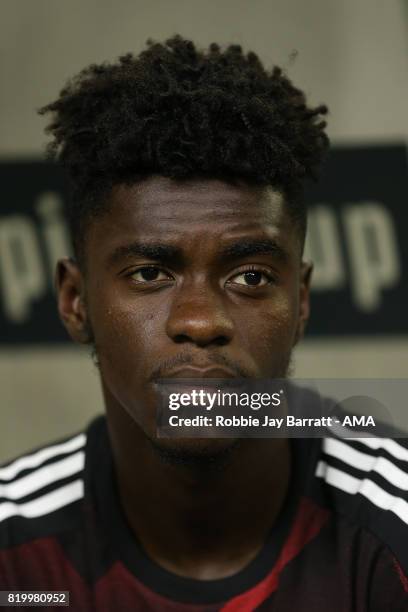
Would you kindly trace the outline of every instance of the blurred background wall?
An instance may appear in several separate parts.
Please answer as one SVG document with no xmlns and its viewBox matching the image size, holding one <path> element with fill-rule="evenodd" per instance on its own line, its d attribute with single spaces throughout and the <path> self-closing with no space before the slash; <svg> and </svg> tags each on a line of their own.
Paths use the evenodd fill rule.
<svg viewBox="0 0 408 612">
<path fill-rule="evenodd" d="M 206 2 L 194 0 L 118 0 L 75 0 L 54 2 L 50 0 L 2 0 L 0 8 L 0 160 L 40 159 L 46 142 L 43 120 L 36 115 L 36 109 L 55 98 L 66 80 L 90 63 L 111 60 L 128 51 L 139 52 L 149 36 L 160 41 L 176 32 L 191 38 L 199 45 L 206 46 L 211 42 L 238 43 L 257 52 L 267 65 L 280 64 L 296 84 L 307 92 L 311 104 L 326 102 L 330 108 L 329 133 L 334 144 L 355 145 L 406 143 L 408 134 L 407 110 L 407 30 L 408 10 L 404 0 L 224 0 Z M 0 331 L 0 462 L 42 443 L 81 429 L 97 413 L 103 410 L 97 373 L 87 353 L 71 345 L 3 344 Z M 377 335 L 374 327 L 370 335 L 317 336 L 306 339 L 295 353 L 295 374 L 299 377 L 407 377 L 408 337 L 404 329 L 399 333 Z"/>
</svg>

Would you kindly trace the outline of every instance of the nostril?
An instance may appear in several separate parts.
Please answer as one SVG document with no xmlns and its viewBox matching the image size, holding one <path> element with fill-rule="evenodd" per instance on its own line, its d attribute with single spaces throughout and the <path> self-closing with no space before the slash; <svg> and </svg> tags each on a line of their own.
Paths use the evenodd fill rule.
<svg viewBox="0 0 408 612">
<path fill-rule="evenodd" d="M 209 304 L 194 300 L 191 294 L 187 299 L 182 302 L 183 309 L 180 308 L 181 299 L 177 304 L 173 304 L 173 308 L 169 314 L 166 324 L 166 332 L 169 338 L 178 344 L 188 342 L 200 346 L 206 346 L 210 345 L 223 346 L 231 341 L 234 333 L 234 324 L 231 318 L 221 305 L 213 303 Z"/>
<path fill-rule="evenodd" d="M 173 341 L 178 344 L 188 342 L 193 343 L 199 346 L 206 346 L 209 344 L 220 346 L 224 346 L 228 344 L 230 340 L 226 336 L 222 336 L 222 335 L 214 337 L 210 339 L 206 338 L 193 338 L 187 335 L 183 334 L 178 334 L 173 337 Z"/>
<path fill-rule="evenodd" d="M 210 345 L 217 346 L 224 346 L 229 343 L 229 341 L 227 337 L 221 335 L 219 336 L 214 336 L 210 338 L 196 338 L 194 339 L 194 343 L 198 346 L 202 347 L 206 347 Z"/>
<path fill-rule="evenodd" d="M 176 343 L 183 343 L 189 341 L 190 341 L 189 337 L 185 335 L 180 334 L 173 337 L 173 341 Z"/>
</svg>

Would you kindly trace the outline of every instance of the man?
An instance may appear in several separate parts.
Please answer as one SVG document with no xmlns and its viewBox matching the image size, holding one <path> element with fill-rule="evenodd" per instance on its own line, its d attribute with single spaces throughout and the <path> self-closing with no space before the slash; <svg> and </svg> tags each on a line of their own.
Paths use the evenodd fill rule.
<svg viewBox="0 0 408 612">
<path fill-rule="evenodd" d="M 308 108 L 304 96 L 277 67 L 267 72 L 253 52 L 245 56 L 238 45 L 199 52 L 191 42 L 175 36 L 162 44 L 152 43 L 137 57 L 123 56 L 117 64 L 91 65 L 67 86 L 56 101 L 41 111 L 51 114 L 52 152 L 66 168 L 72 181 L 71 225 L 76 259 L 61 259 L 56 272 L 60 318 L 75 341 L 92 345 L 99 368 L 107 415 L 94 420 L 85 432 L 15 460 L 1 469 L 0 580 L 2 589 L 69 591 L 73 610 L 247 611 L 257 609 L 280 611 L 364 611 L 407 610 L 407 480 L 408 451 L 401 441 L 316 439 L 162 438 L 157 436 L 158 380 L 165 378 L 283 378 L 288 375 L 292 349 L 302 336 L 309 313 L 310 266 L 302 261 L 307 214 L 302 199 L 303 180 L 314 176 L 328 148 L 323 107 Z"/>
</svg>

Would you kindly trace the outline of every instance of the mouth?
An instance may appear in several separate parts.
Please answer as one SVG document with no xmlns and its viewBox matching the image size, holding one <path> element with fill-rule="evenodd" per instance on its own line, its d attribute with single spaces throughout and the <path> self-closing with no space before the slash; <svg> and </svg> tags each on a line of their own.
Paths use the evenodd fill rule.
<svg viewBox="0 0 408 612">
<path fill-rule="evenodd" d="M 215 392 L 227 389 L 230 391 L 238 391 L 243 386 L 244 381 L 237 377 L 231 370 L 221 367 L 198 368 L 189 366 L 170 371 L 154 382 L 157 390 L 164 394 L 175 393 L 186 393 L 190 394 L 194 390 L 214 393 Z"/>
<path fill-rule="evenodd" d="M 170 387 L 175 390 L 181 388 L 187 392 L 192 389 L 202 389 L 215 390 L 225 388 L 238 388 L 242 386 L 243 382 L 233 371 L 228 368 L 217 366 L 213 366 L 205 368 L 200 368 L 192 366 L 187 366 L 170 371 L 157 380 L 158 384 Z"/>
<path fill-rule="evenodd" d="M 188 379 L 228 379 L 237 378 L 236 374 L 228 368 L 217 366 L 213 366 L 205 368 L 201 368 L 193 366 L 187 366 L 173 370 L 172 370 L 162 376 L 163 379 L 175 379 L 179 378 Z"/>
</svg>

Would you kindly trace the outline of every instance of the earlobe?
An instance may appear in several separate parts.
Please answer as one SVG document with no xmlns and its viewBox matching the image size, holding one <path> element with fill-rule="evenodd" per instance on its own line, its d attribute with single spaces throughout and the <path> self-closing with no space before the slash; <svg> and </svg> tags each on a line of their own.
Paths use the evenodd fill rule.
<svg viewBox="0 0 408 612">
<path fill-rule="evenodd" d="M 298 321 L 293 346 L 297 344 L 304 335 L 305 330 L 310 314 L 310 288 L 313 268 L 313 264 L 310 262 L 301 262 L 299 293 L 299 302 Z"/>
<path fill-rule="evenodd" d="M 84 281 L 82 273 L 77 263 L 71 258 L 63 258 L 58 261 L 55 276 L 55 286 L 57 294 L 58 309 L 61 320 L 73 340 L 80 343 L 86 343 L 90 342 L 87 310 L 84 299 Z"/>
</svg>

